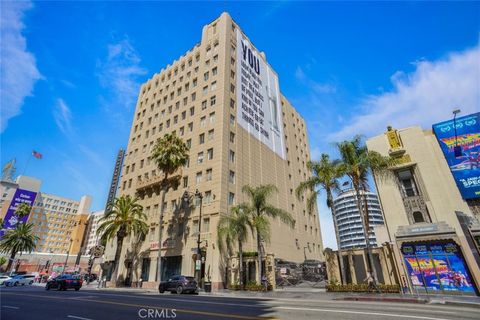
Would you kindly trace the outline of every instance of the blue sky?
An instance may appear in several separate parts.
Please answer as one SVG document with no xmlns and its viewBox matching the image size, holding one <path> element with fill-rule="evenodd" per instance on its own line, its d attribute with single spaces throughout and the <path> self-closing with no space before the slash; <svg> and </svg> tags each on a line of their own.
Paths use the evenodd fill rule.
<svg viewBox="0 0 480 320">
<path fill-rule="evenodd" d="M 85 193 L 94 196 L 92 210 L 103 209 L 117 150 L 126 144 L 139 85 L 200 41 L 202 27 L 227 10 L 259 49 L 266 52 L 267 59 L 279 75 L 281 90 L 307 120 L 312 153 L 315 158 L 322 152 L 334 153 L 332 142 L 352 137 L 356 133 L 372 136 L 382 133 L 388 124 L 400 127 L 419 125 L 428 128 L 432 123 L 449 118 L 454 107 L 460 107 L 464 115 L 480 109 L 480 70 L 479 61 L 480 3 L 472 2 L 352 2 L 184 2 L 7 2 L 1 1 L 1 165 L 13 158 L 17 158 L 17 173 L 22 174 L 33 149 L 44 155 L 42 160 L 31 159 L 25 174 L 39 177 L 43 182 L 42 191 L 76 199 Z M 320 213 L 325 246 L 335 247 L 330 215 L 320 198 Z"/>
</svg>

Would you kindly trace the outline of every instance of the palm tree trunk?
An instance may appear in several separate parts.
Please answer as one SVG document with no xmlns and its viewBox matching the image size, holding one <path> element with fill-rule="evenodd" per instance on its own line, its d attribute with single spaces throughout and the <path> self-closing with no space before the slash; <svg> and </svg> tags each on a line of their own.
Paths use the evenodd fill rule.
<svg viewBox="0 0 480 320">
<path fill-rule="evenodd" d="M 114 281 L 116 287 L 118 285 L 117 280 L 117 276 L 120 264 L 120 257 L 123 245 L 124 235 L 120 235 L 120 237 L 117 233 L 117 245 L 115 255 L 115 260 L 114 268 L 112 274 L 111 281 Z"/>
<path fill-rule="evenodd" d="M 257 258 L 258 267 L 257 276 L 257 284 L 261 284 L 262 274 L 262 256 L 261 243 L 260 234 L 257 230 L 257 249 L 258 253 Z"/>
<path fill-rule="evenodd" d="M 374 266 L 373 256 L 370 245 L 369 234 L 369 226 L 370 228 L 369 219 L 369 212 L 367 200 L 366 190 L 365 189 L 362 195 L 364 207 L 365 227 L 367 231 L 366 243 L 367 245 L 367 253 L 369 261 L 375 281 L 377 281 L 378 277 L 377 276 L 377 271 L 375 265 Z"/>
<path fill-rule="evenodd" d="M 8 263 L 6 269 L 7 272 L 10 272 L 10 270 L 13 264 L 14 259 L 16 255 L 16 251 L 12 250 Z"/>
<path fill-rule="evenodd" d="M 160 207 L 159 228 L 158 249 L 157 273 L 157 280 L 159 284 L 162 280 L 161 278 L 162 276 L 162 267 L 161 254 L 163 230 L 162 230 L 164 214 L 165 209 L 164 206 L 165 198 L 168 187 L 167 183 L 168 181 L 168 174 L 165 174 L 164 180 L 162 182 L 162 187 L 163 185 L 162 191 Z"/>
<path fill-rule="evenodd" d="M 330 205 L 330 208 L 332 213 L 335 231 L 336 237 L 336 239 L 338 246 L 339 263 L 341 275 L 340 283 L 342 284 L 346 284 L 347 283 L 346 272 L 343 259 L 342 250 L 340 244 L 340 238 L 339 231 L 336 219 L 336 210 L 333 203 L 332 195 L 328 193 L 327 197 L 329 198 L 328 201 Z"/>
<path fill-rule="evenodd" d="M 239 284 L 242 289 L 244 288 L 243 283 L 243 253 L 242 242 L 239 237 L 238 241 L 239 251 Z"/>
</svg>

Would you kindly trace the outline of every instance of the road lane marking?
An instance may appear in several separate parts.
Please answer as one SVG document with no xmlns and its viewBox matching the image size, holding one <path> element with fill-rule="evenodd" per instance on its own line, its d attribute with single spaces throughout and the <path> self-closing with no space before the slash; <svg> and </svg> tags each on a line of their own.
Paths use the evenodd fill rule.
<svg viewBox="0 0 480 320">
<path fill-rule="evenodd" d="M 236 319 L 253 320 L 277 320 L 277 318 L 271 317 L 266 317 L 248 316 L 238 315 L 216 312 L 201 311 L 197 310 L 175 308 L 177 313 L 185 313 L 190 314 L 203 315 L 215 317 L 223 317 Z M 173 309 L 169 307 L 156 306 L 136 304 L 124 303 L 105 300 L 97 300 L 85 299 L 80 297 L 75 301 L 85 301 L 98 303 L 103 304 L 121 305 L 121 306 L 146 308 L 157 309 L 161 308 L 166 309 Z M 43 296 L 23 294 L 19 294 L 7 292 L 6 295 L 26 296 L 30 297 L 52 299 L 58 299 L 60 296 Z"/>
<path fill-rule="evenodd" d="M 71 315 L 66 316 L 69 318 L 71 318 L 83 320 L 93 320 L 93 319 L 82 317 Z"/>
<path fill-rule="evenodd" d="M 15 309 L 19 309 L 19 307 L 11 306 L 3 305 L 5 306 L 1 306 L 5 308 Z"/>
<path fill-rule="evenodd" d="M 326 312 L 336 313 L 357 314 L 367 315 L 380 316 L 396 317 L 405 318 L 422 319 L 427 320 L 449 320 L 447 319 L 441 318 L 437 318 L 421 316 L 403 315 L 399 314 L 383 313 L 368 312 L 356 311 L 337 310 L 329 309 L 307 308 L 284 307 L 275 307 L 276 309 L 293 310 L 307 311 Z"/>
</svg>

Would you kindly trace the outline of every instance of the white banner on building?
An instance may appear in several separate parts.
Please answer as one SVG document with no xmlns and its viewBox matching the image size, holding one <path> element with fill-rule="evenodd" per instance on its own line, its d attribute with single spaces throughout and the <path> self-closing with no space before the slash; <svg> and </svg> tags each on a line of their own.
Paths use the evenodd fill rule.
<svg viewBox="0 0 480 320">
<path fill-rule="evenodd" d="M 283 159 L 286 159 L 285 152 L 282 115 L 278 78 L 271 68 L 260 54 L 237 28 L 237 122 L 252 135 L 266 145 Z"/>
</svg>

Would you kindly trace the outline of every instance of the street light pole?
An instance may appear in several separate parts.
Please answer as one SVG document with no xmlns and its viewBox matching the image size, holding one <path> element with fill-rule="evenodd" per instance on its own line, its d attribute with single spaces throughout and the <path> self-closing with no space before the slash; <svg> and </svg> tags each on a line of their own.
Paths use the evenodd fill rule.
<svg viewBox="0 0 480 320">
<path fill-rule="evenodd" d="M 73 241 L 73 239 L 70 239 L 70 243 L 68 251 L 67 250 L 67 255 L 64 265 L 62 272 L 62 275 L 64 275 L 68 261 L 69 256 L 69 252 L 70 252 Z"/>
<path fill-rule="evenodd" d="M 200 247 L 202 241 L 201 240 L 201 232 L 202 212 L 202 206 L 203 196 L 197 189 L 195 193 L 195 197 L 199 198 L 200 203 L 199 204 L 199 222 L 198 226 L 197 247 L 197 262 L 196 260 L 195 270 L 197 274 L 197 282 L 200 286 L 201 278 L 201 272 L 203 264 L 202 257 L 202 255 Z M 197 270 L 198 258 L 200 258 L 200 270 Z"/>
</svg>

